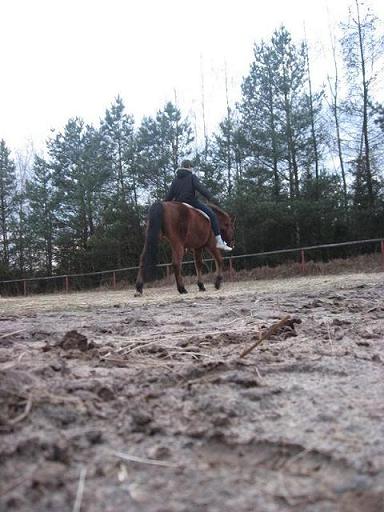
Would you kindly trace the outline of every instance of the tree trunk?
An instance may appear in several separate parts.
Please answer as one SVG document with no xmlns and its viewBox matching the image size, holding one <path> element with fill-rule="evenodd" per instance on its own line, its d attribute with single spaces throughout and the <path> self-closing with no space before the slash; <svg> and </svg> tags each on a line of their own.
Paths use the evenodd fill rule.
<svg viewBox="0 0 384 512">
<path fill-rule="evenodd" d="M 366 72 L 363 39 L 358 0 L 356 0 L 356 4 L 358 23 L 359 46 L 361 63 L 362 80 L 363 90 L 363 116 L 362 135 L 364 142 L 364 150 L 365 168 L 369 207 L 374 205 L 374 197 L 370 159 L 370 146 L 368 132 L 368 103 L 369 99 L 368 94 L 368 85 L 366 77 Z"/>
<path fill-rule="evenodd" d="M 309 97 L 310 116 L 311 122 L 311 132 L 313 144 L 314 157 L 315 161 L 315 182 L 316 200 L 320 199 L 319 198 L 319 163 L 318 146 L 316 133 L 315 126 L 315 120 L 313 102 L 312 86 L 311 79 L 309 59 L 309 54 L 307 44 L 306 47 L 306 51 L 307 71 L 308 75 Z"/>
</svg>

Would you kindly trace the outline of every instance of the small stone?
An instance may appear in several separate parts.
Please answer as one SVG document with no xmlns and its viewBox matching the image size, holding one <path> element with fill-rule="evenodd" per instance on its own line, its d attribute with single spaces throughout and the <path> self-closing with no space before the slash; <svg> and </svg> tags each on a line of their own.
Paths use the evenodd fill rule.
<svg viewBox="0 0 384 512">
<path fill-rule="evenodd" d="M 155 446 L 148 449 L 147 453 L 149 458 L 157 460 L 160 460 L 169 459 L 171 454 L 170 450 L 168 447 L 160 445 L 161 446 Z"/>
</svg>

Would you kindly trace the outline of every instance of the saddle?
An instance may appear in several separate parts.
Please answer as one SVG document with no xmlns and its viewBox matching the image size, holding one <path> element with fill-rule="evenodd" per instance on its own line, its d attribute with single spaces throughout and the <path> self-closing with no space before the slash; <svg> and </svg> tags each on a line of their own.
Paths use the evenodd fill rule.
<svg viewBox="0 0 384 512">
<path fill-rule="evenodd" d="M 185 203 L 183 202 L 182 204 L 192 209 L 193 209 L 203 216 L 210 221 L 210 219 L 208 215 L 204 212 L 201 210 L 194 207 L 187 203 Z"/>
</svg>

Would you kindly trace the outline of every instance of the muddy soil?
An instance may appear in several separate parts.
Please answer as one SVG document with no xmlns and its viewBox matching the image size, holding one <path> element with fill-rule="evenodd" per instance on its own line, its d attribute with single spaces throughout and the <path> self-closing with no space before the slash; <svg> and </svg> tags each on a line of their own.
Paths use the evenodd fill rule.
<svg viewBox="0 0 384 512">
<path fill-rule="evenodd" d="M 228 511 L 384 512 L 384 274 L 377 273 L 224 284 L 222 291 L 195 292 L 190 285 L 189 295 L 180 297 L 174 288 L 148 290 L 142 298 L 133 298 L 132 290 L 21 298 L 0 299 L 0 511 L 34 512 L 65 511 L 114 512 L 224 512 Z M 241 359 L 238 354 L 257 340 L 259 335 L 287 314 L 302 322 L 282 329 Z"/>
</svg>

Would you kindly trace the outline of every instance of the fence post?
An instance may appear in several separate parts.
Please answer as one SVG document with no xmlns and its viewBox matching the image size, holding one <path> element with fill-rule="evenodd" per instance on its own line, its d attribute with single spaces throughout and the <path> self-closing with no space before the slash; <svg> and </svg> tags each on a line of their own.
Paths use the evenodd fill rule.
<svg viewBox="0 0 384 512">
<path fill-rule="evenodd" d="M 113 285 L 113 289 L 116 289 L 116 273 L 115 271 L 113 272 L 112 281 Z"/>
<path fill-rule="evenodd" d="M 233 266 L 232 257 L 229 258 L 230 275 L 230 280 L 233 281 L 234 275 Z"/>
<path fill-rule="evenodd" d="M 301 249 L 301 270 L 304 274 L 305 270 L 305 260 L 304 249 Z"/>
<path fill-rule="evenodd" d="M 68 293 L 69 289 L 69 280 L 67 274 L 65 277 L 65 293 Z"/>
<path fill-rule="evenodd" d="M 25 279 L 23 282 L 23 288 L 24 296 L 27 296 L 27 282 Z"/>
</svg>

